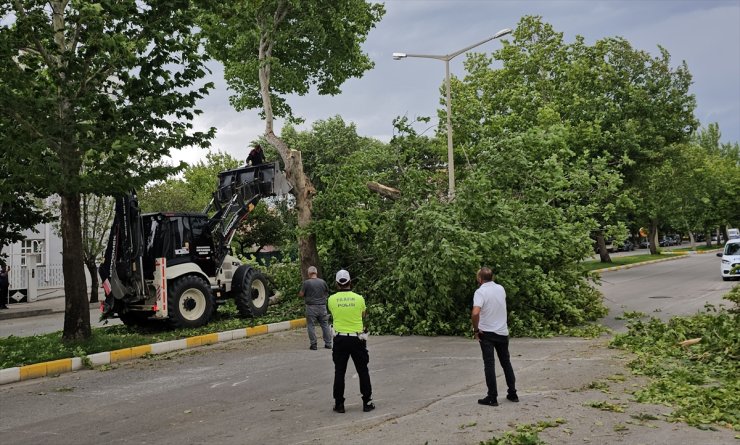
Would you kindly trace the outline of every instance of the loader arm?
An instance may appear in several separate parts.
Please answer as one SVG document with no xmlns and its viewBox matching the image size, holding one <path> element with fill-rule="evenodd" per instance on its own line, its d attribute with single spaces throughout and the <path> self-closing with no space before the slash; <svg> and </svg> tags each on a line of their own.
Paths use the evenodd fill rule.
<svg viewBox="0 0 740 445">
<path fill-rule="evenodd" d="M 229 247 L 239 225 L 255 207 L 261 198 L 272 196 L 281 196 L 286 194 L 291 190 L 284 173 L 280 170 L 278 161 L 254 166 L 247 166 L 219 173 L 218 187 L 205 213 L 216 212 L 210 219 L 210 225 L 217 263 L 221 263 L 228 252 Z"/>
</svg>

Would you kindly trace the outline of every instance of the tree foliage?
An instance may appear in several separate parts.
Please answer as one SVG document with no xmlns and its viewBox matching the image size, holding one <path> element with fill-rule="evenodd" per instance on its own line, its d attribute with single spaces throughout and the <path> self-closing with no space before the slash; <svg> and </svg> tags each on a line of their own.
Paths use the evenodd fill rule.
<svg viewBox="0 0 740 445">
<path fill-rule="evenodd" d="M 215 58 L 225 64 L 225 80 L 234 93 L 229 100 L 236 110 L 263 109 L 262 87 L 258 74 L 263 63 L 269 64 L 269 92 L 273 115 L 287 117 L 293 115 L 286 96 L 293 94 L 306 95 L 313 86 L 321 95 L 335 95 L 341 92 L 340 87 L 347 79 L 360 76 L 375 65 L 360 48 L 370 30 L 384 14 L 383 4 L 373 4 L 360 0 L 327 1 L 323 0 L 243 0 L 230 2 L 213 2 L 204 8 L 201 24 L 209 42 L 208 51 Z"/>
<path fill-rule="evenodd" d="M 180 166 L 168 166 L 159 161 L 173 149 L 188 146 L 206 145 L 213 132 L 194 132 L 190 122 L 198 112 L 195 102 L 205 95 L 211 85 L 200 82 L 205 74 L 198 38 L 193 34 L 194 14 L 188 1 L 130 0 L 107 2 L 52 0 L 3 2 L 0 8 L 0 76 L 0 115 L 3 119 L 2 146 L 25 157 L 25 180 L 39 189 L 41 197 L 56 194 L 61 197 L 61 224 L 66 305 L 64 339 L 86 338 L 91 334 L 83 268 L 80 206 L 81 194 L 105 195 L 122 192 L 179 170 Z"/>
<path fill-rule="evenodd" d="M 24 173 L 27 160 L 23 153 L 5 149 L 0 159 L 0 250 L 7 246 L 23 239 L 22 231 L 33 228 L 38 224 L 48 221 L 49 213 L 37 201 L 34 197 L 34 193 L 38 191 L 37 187 L 27 182 Z M 0 118 L 0 140 L 9 141 L 3 134 L 8 126 L 14 125 L 12 123 Z"/>
<path fill-rule="evenodd" d="M 578 155 L 606 166 L 604 181 L 617 181 L 619 186 L 611 195 L 591 196 L 591 201 L 602 200 L 592 216 L 598 223 L 594 233 L 603 240 L 604 236 L 626 238 L 626 228 L 617 211 L 637 207 L 628 191 L 647 167 L 660 165 L 672 144 L 687 141 L 697 124 L 693 114 L 695 99 L 689 92 L 691 76 L 685 63 L 673 69 L 668 51 L 662 48 L 656 57 L 632 47 L 628 41 L 618 37 L 602 39 L 589 46 L 581 36 L 570 44 L 563 42 L 563 36 L 538 17 L 529 16 L 521 19 L 510 42 L 505 40 L 503 47 L 491 56 L 471 55 L 466 62 L 468 76 L 453 83 L 453 122 L 457 144 L 461 145 L 470 158 L 475 158 L 488 141 L 523 132 L 530 128 L 561 122 L 569 127 L 567 146 Z M 502 69 L 491 69 L 493 59 L 503 63 Z M 602 261 L 610 261 L 601 241 Z"/>
<path fill-rule="evenodd" d="M 458 334 L 468 330 L 471 293 L 475 290 L 475 272 L 484 264 L 492 266 L 509 293 L 511 326 L 514 333 L 539 335 L 593 319 L 604 314 L 597 292 L 589 285 L 577 262 L 586 255 L 585 242 L 594 223 L 588 216 L 594 210 L 583 204 L 588 194 L 605 193 L 599 180 L 603 169 L 576 157 L 566 146 L 568 129 L 560 124 L 545 132 L 537 129 L 482 150 L 473 171 L 459 184 L 456 201 L 445 202 L 446 173 L 438 168 L 444 153 L 435 149 L 435 140 L 415 134 L 406 118 L 397 120 L 398 133 L 388 145 L 356 136 L 355 127 L 335 118 L 315 124 L 311 132 L 293 134 L 288 139 L 311 157 L 313 143 L 329 161 L 341 152 L 342 162 L 318 163 L 317 171 L 325 172 L 315 202 L 316 220 L 312 227 L 316 234 L 323 260 L 333 271 L 343 267 L 351 271 L 356 289 L 368 298 L 374 331 L 403 334 Z M 367 181 L 376 181 L 401 190 L 401 197 L 392 201 L 368 190 Z M 493 162 L 497 157 L 506 155 L 505 162 Z M 339 141 L 352 141 L 355 146 L 344 145 Z M 439 157 L 431 163 L 435 152 Z"/>
</svg>

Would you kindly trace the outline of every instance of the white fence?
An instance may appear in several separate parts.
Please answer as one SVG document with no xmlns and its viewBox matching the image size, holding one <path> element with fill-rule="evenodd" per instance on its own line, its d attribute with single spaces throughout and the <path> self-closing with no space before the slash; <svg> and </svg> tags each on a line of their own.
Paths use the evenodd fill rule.
<svg viewBox="0 0 740 445">
<path fill-rule="evenodd" d="M 64 276 L 62 266 L 58 265 L 43 265 L 35 266 L 35 270 L 31 270 L 26 266 L 15 266 L 9 268 L 10 290 L 25 289 L 29 290 L 29 300 L 43 299 L 64 296 Z M 85 275 L 89 292 L 90 281 L 89 274 L 85 266 Z M 35 296 L 31 289 L 36 291 Z"/>
</svg>

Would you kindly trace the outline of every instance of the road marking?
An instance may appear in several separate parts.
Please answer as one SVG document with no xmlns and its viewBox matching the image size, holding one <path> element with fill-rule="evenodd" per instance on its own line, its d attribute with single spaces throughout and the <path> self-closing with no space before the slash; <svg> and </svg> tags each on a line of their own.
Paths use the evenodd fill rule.
<svg viewBox="0 0 740 445">
<path fill-rule="evenodd" d="M 234 387 L 241 384 L 247 382 L 248 380 L 248 376 L 247 378 L 243 380 L 232 384 L 231 386 Z"/>
</svg>

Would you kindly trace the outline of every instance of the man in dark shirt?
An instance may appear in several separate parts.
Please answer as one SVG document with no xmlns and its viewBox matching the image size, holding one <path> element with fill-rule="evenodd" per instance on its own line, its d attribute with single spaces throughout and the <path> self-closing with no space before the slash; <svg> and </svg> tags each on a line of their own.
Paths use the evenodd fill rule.
<svg viewBox="0 0 740 445">
<path fill-rule="evenodd" d="M 253 166 L 259 165 L 265 163 L 265 158 L 264 153 L 260 144 L 256 143 L 248 156 L 246 160 L 246 164 Z"/>
<path fill-rule="evenodd" d="M 327 283 L 322 279 L 317 277 L 317 270 L 315 266 L 310 266 L 307 271 L 309 278 L 303 282 L 299 292 L 299 296 L 304 298 L 306 306 L 306 315 L 308 336 L 310 341 L 310 350 L 317 350 L 317 339 L 315 331 L 315 323 L 317 322 L 321 326 L 325 349 L 332 349 L 332 337 L 328 322 L 328 316 L 326 304 L 329 293 L 329 289 Z"/>
</svg>

